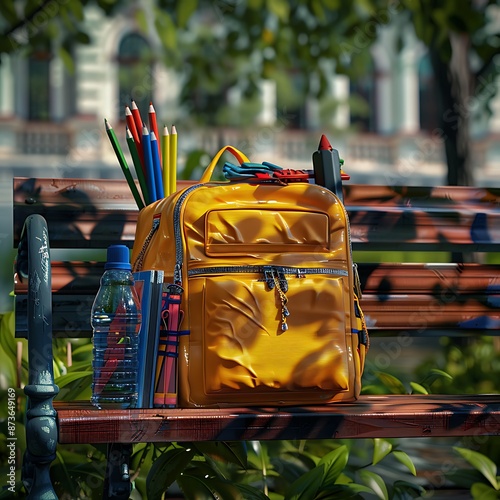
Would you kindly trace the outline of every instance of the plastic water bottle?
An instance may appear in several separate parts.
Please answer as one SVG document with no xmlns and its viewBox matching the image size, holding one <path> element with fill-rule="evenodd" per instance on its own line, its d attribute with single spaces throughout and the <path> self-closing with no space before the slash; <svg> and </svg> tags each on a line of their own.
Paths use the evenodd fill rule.
<svg viewBox="0 0 500 500">
<path fill-rule="evenodd" d="M 138 360 L 138 345 L 141 320 L 141 311 L 129 260 L 129 249 L 123 245 L 113 245 L 108 248 L 105 269 L 100 281 L 100 287 L 93 304 L 91 312 L 91 323 L 93 330 L 93 366 L 92 403 L 99 408 L 134 408 L 137 402 Z"/>
</svg>

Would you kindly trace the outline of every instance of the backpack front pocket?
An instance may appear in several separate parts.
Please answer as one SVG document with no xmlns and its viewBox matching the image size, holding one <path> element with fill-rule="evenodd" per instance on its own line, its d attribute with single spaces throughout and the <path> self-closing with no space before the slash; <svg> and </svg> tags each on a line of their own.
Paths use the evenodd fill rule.
<svg viewBox="0 0 500 500">
<path fill-rule="evenodd" d="M 205 275 L 202 270 L 189 278 L 191 296 L 190 310 L 203 311 L 200 318 L 190 317 L 190 364 L 201 363 L 204 385 L 203 392 L 207 395 L 226 394 L 246 392 L 255 394 L 305 391 L 325 393 L 325 399 L 331 394 L 348 389 L 349 369 L 346 334 L 350 318 L 346 317 L 348 295 L 346 291 L 347 273 L 342 271 L 297 269 L 293 270 L 264 265 L 258 272 L 241 272 L 236 275 L 213 270 Z M 192 304 L 200 299 L 202 303 Z"/>
</svg>

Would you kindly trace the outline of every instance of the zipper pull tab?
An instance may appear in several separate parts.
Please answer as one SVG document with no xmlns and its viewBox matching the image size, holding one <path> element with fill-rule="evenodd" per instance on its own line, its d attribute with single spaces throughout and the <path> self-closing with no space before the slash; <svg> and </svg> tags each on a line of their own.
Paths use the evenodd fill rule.
<svg viewBox="0 0 500 500">
<path fill-rule="evenodd" d="M 280 290 L 281 289 L 285 294 L 288 290 L 288 283 L 284 272 L 283 269 L 279 268 L 276 270 L 278 277 Z"/>
<path fill-rule="evenodd" d="M 270 291 L 271 290 L 275 287 L 274 273 L 274 270 L 272 266 L 264 266 L 263 269 L 264 279 Z"/>
<path fill-rule="evenodd" d="M 279 269 L 273 269 L 273 278 L 281 303 L 281 331 L 283 332 L 288 330 L 287 318 L 290 314 L 287 305 L 288 299 L 285 294 L 288 289 L 288 283 L 286 279 L 285 275 L 283 271 Z"/>
</svg>

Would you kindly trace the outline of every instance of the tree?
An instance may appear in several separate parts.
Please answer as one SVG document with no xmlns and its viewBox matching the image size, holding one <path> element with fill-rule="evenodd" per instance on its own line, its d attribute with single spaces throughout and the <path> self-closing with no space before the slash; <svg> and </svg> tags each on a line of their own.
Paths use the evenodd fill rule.
<svg viewBox="0 0 500 500">
<path fill-rule="evenodd" d="M 495 0 L 479 1 L 469 0 L 456 3 L 443 0 L 405 0 L 404 4 L 414 25 L 416 34 L 428 47 L 437 86 L 440 105 L 439 119 L 445 146 L 448 168 L 448 185 L 473 185 L 473 160 L 471 156 L 470 124 L 472 114 L 479 111 L 488 112 L 491 99 L 496 93 L 497 87 L 495 81 L 500 69 L 500 61 L 495 61 L 495 56 L 499 53 L 500 35 L 497 26 L 490 25 L 490 19 L 499 3 Z"/>
<path fill-rule="evenodd" d="M 500 67 L 494 60 L 499 40 L 499 33 L 492 32 L 489 23 L 491 12 L 500 0 L 463 0 L 458 4 L 444 0 L 400 0 L 359 0 L 354 3 L 339 0 L 157 0 L 152 3 L 152 16 L 147 16 L 141 5 L 125 0 L 51 0 L 25 2 L 23 13 L 17 12 L 15 0 L 3 0 L 0 5 L 4 36 L 0 38 L 0 52 L 28 51 L 45 38 L 57 39 L 59 54 L 71 66 L 71 46 L 75 43 L 90 43 L 84 28 L 85 5 L 96 4 L 110 16 L 119 9 L 132 9 L 144 31 L 149 31 L 148 19 L 154 18 L 154 27 L 161 42 L 165 63 L 182 70 L 184 77 L 183 96 L 187 101 L 201 89 L 210 97 L 194 110 L 197 115 L 213 116 L 212 105 L 217 94 L 237 85 L 249 96 L 256 91 L 262 78 L 286 81 L 291 73 L 302 76 L 301 98 L 324 95 L 328 91 L 332 68 L 353 78 L 362 76 L 369 66 L 370 47 L 377 39 L 380 29 L 403 16 L 414 26 L 416 34 L 428 47 L 437 84 L 440 103 L 439 118 L 447 156 L 449 184 L 471 184 L 473 180 L 469 129 L 471 113 L 483 105 L 485 110 L 496 91 L 494 80 Z"/>
</svg>

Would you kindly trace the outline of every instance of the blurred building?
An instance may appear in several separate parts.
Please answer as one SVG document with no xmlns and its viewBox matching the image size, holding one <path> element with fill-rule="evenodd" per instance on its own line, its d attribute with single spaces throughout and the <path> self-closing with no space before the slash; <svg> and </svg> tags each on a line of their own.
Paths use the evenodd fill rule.
<svg viewBox="0 0 500 500">
<path fill-rule="evenodd" d="M 0 158 L 4 168 L 20 173 L 36 169 L 36 175 L 89 177 L 93 176 L 116 177 L 121 175 L 104 132 L 103 121 L 104 116 L 114 125 L 120 138 L 124 137 L 124 107 L 133 96 L 144 114 L 150 101 L 154 102 L 160 119 L 168 123 L 182 123 L 185 118 L 178 99 L 183 75 L 177 75 L 160 64 L 155 56 L 159 43 L 154 37 L 147 39 L 142 35 L 129 12 L 107 18 L 99 9 L 88 7 L 85 15 L 92 44 L 78 46 L 73 55 L 74 73 L 69 73 L 61 57 L 48 50 L 40 50 L 29 58 L 4 55 L 0 69 Z M 434 84 L 426 51 L 408 29 L 403 50 L 396 51 L 395 31 L 390 26 L 382 27 L 378 42 L 371 48 L 372 64 L 370 73 L 360 81 L 350 82 L 347 77 L 331 75 L 332 111 L 326 119 L 323 107 L 309 100 L 291 109 L 278 109 L 274 82 L 262 82 L 262 110 L 253 127 L 224 127 L 200 130 L 189 125 L 189 130 L 179 130 L 179 144 L 182 154 L 193 148 L 204 148 L 212 154 L 222 142 L 240 145 L 256 159 L 263 155 L 276 162 L 296 167 L 308 166 L 322 130 L 333 130 L 331 140 L 344 158 L 355 180 L 403 183 L 440 183 L 444 174 L 444 155 L 442 141 L 438 133 Z M 500 129 L 500 100 L 496 99 L 491 119 L 476 117 L 473 122 L 476 168 L 491 176 L 496 155 L 494 140 Z M 237 106 L 240 98 L 236 89 L 225 94 L 227 107 Z"/>
<path fill-rule="evenodd" d="M 406 30 L 403 50 L 396 50 L 395 33 L 391 26 L 381 27 L 381 36 L 371 50 L 372 62 L 370 74 L 356 83 L 332 72 L 330 108 L 313 100 L 307 100 L 294 107 L 279 108 L 276 83 L 268 80 L 261 85 L 261 110 L 251 127 L 226 126 L 199 128 L 185 113 L 179 99 L 182 77 L 160 63 L 157 57 L 159 43 L 154 34 L 145 38 L 129 11 L 108 19 L 97 7 L 86 7 L 86 21 L 91 38 L 90 45 L 79 45 L 69 59 L 75 70 L 69 73 L 62 53 L 54 53 L 48 48 L 39 50 L 30 57 L 3 55 L 0 66 L 0 199 L 8 205 L 2 208 L 2 227 L 11 227 L 11 180 L 13 176 L 82 177 L 120 178 L 122 174 L 105 133 L 103 119 L 107 118 L 116 130 L 119 138 L 125 140 L 124 106 L 134 97 L 144 115 L 151 100 L 154 104 L 161 123 L 176 123 L 179 133 L 180 168 L 187 153 L 194 149 L 203 149 L 212 155 L 224 144 L 232 144 L 246 152 L 255 161 L 267 160 L 294 168 L 310 168 L 311 154 L 317 147 L 321 133 L 325 131 L 346 162 L 345 169 L 355 182 L 403 184 L 442 184 L 445 178 L 445 164 L 443 143 L 438 131 L 434 82 L 425 50 L 410 30 Z M 476 183 L 500 184 L 495 164 L 500 155 L 495 143 L 500 131 L 500 101 L 497 97 L 492 106 L 493 115 L 488 121 L 483 114 L 475 115 L 478 102 L 470 102 L 476 171 Z M 230 117 L 232 108 L 238 114 L 242 97 L 236 88 L 223 95 Z M 7 231 L 0 240 L 2 252 L 11 251 L 12 236 Z M 0 271 L 0 278 L 11 279 L 10 269 Z M 3 296 L 0 300 L 0 311 L 5 308 Z M 206 96 L 200 95 L 195 99 L 209 101 Z M 496 88 L 497 80 L 490 83 Z"/>
</svg>

